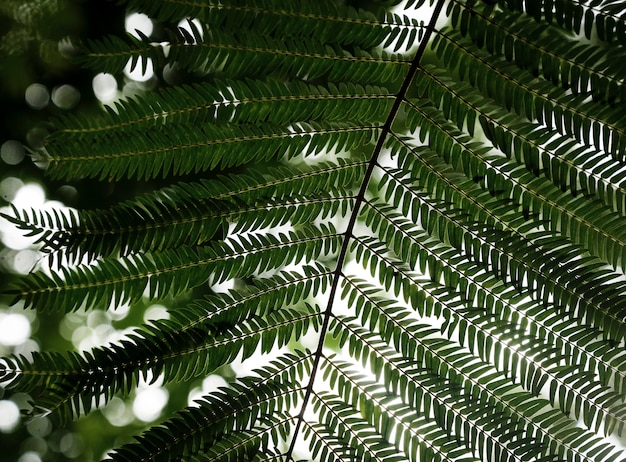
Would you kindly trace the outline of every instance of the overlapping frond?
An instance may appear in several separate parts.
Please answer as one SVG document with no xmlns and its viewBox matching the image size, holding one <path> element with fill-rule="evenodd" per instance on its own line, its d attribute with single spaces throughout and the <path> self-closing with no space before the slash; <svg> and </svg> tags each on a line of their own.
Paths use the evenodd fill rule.
<svg viewBox="0 0 626 462">
<path fill-rule="evenodd" d="M 270 435 L 274 441 L 287 438 L 289 419 L 278 409 L 289 409 L 298 402 L 303 389 L 300 384 L 307 371 L 306 358 L 303 354 L 295 355 L 291 354 L 275 361 L 273 365 L 259 372 L 260 377 L 246 378 L 230 389 L 226 389 L 200 401 L 198 407 L 189 408 L 162 426 L 154 428 L 139 438 L 137 442 L 122 447 L 107 460 L 160 460 L 164 461 L 199 455 L 215 443 L 231 442 L 224 449 L 225 455 L 235 450 L 235 455 L 240 457 L 250 454 L 253 458 L 260 448 L 268 448 Z M 243 437 L 246 446 L 239 446 Z M 185 435 L 180 438 L 171 438 L 178 434 Z M 249 393 L 249 389 L 255 389 L 254 395 Z M 206 451 L 208 456 L 214 451 Z"/>
<path fill-rule="evenodd" d="M 328 285 L 329 271 L 322 267 L 303 267 L 303 274 L 287 273 L 256 282 L 258 286 L 220 297 L 210 296 L 175 312 L 170 320 L 156 322 L 131 335 L 119 345 L 94 350 L 83 355 L 73 354 L 68 357 L 55 353 L 35 353 L 31 361 L 21 357 L 12 358 L 6 371 L 7 379 L 17 381 L 16 385 L 34 395 L 43 394 L 44 398 L 38 401 L 38 409 L 62 421 L 106 402 L 117 393 L 127 394 L 138 382 L 140 377 L 158 377 L 161 373 L 167 381 L 183 381 L 212 371 L 230 362 L 240 353 L 244 359 L 253 354 L 258 346 L 265 352 L 283 346 L 291 339 L 319 326 L 319 308 L 305 301 Z M 96 397 L 92 396 L 95 389 L 101 390 Z"/>
<path fill-rule="evenodd" d="M 196 183 L 179 183 L 167 188 L 103 210 L 82 210 L 63 215 L 57 211 L 13 210 L 13 215 L 4 215 L 5 218 L 25 230 L 43 244 L 43 250 L 53 254 L 63 252 L 63 257 L 78 260 L 85 256 L 89 259 L 124 254 L 140 249 L 144 251 L 164 250 L 184 245 L 203 245 L 215 236 L 226 236 L 229 225 L 236 226 L 236 231 L 247 231 L 255 227 L 261 228 L 283 224 L 302 225 L 309 223 L 316 217 L 326 218 L 335 215 L 340 211 L 345 214 L 345 209 L 352 200 L 354 192 L 346 188 L 354 184 L 364 171 L 366 161 L 355 156 L 354 160 L 338 159 L 336 163 L 322 163 L 312 166 L 261 169 L 214 180 L 202 180 Z M 250 220 L 242 219 L 246 214 L 250 216 Z M 282 201 L 283 207 L 276 207 Z"/>
<path fill-rule="evenodd" d="M 68 312 L 78 309 L 137 302 L 146 293 L 152 300 L 179 294 L 208 282 L 219 283 L 231 278 L 240 278 L 278 269 L 290 263 L 305 263 L 316 258 L 321 259 L 337 250 L 339 235 L 333 228 L 323 227 L 319 229 L 312 228 L 286 234 L 257 236 L 253 234 L 230 242 L 224 241 L 213 245 L 193 248 L 182 246 L 167 251 L 133 255 L 119 259 L 112 258 L 100 260 L 89 266 L 81 266 L 74 269 L 61 268 L 58 274 L 47 275 L 37 272 L 11 291 L 28 306 L 39 306 L 41 310 Z"/>
<path fill-rule="evenodd" d="M 570 2 L 542 2 L 538 1 L 520 2 L 506 2 L 507 6 L 518 11 L 523 11 L 532 16 L 538 21 L 544 19 L 548 22 L 555 22 L 566 30 L 573 31 L 579 34 L 584 32 L 586 38 L 590 39 L 594 32 L 600 40 L 610 43 L 614 41 L 619 42 L 622 46 L 626 45 L 626 22 L 624 18 L 626 11 L 626 6 L 618 0 L 605 0 L 589 2 L 585 0 L 578 0 Z"/>
<path fill-rule="evenodd" d="M 62 117 L 40 153 L 54 178 L 145 179 L 172 177 L 172 185 L 104 209 L 61 213 L 15 210 L 7 218 L 39 241 L 59 261 L 74 261 L 76 268 L 52 267 L 50 275 L 35 272 L 17 283 L 12 295 L 38 310 L 64 312 L 206 291 L 210 284 L 236 279 L 239 288 L 203 297 L 171 313 L 171 319 L 140 327 L 124 341 L 80 354 L 45 353 L 5 359 L 0 378 L 36 396 L 40 410 L 67 420 L 131 390 L 143 375 L 178 382 L 203 377 L 237 358 L 282 350 L 280 358 L 155 428 L 111 455 L 112 460 L 224 460 L 529 461 L 622 461 L 626 457 L 607 436 L 623 437 L 626 420 L 626 227 L 626 164 L 624 10 L 617 2 L 437 1 L 428 25 L 409 16 L 422 2 L 378 2 L 366 10 L 334 2 L 131 0 L 128 5 L 148 13 L 169 32 L 169 43 L 153 43 L 150 38 L 105 39 L 85 44 L 81 58 L 86 65 L 111 73 L 150 60 L 157 69 L 167 65 L 195 72 L 199 83 L 160 89 L 118 103 L 99 118 Z M 307 334 L 318 335 L 315 348 L 291 348 Z"/>
<path fill-rule="evenodd" d="M 240 2 L 233 2 L 225 5 L 214 1 L 190 2 L 168 2 L 169 4 L 157 6 L 146 0 L 128 1 L 130 6 L 162 21 L 179 21 L 188 18 L 195 18 L 232 30 L 254 23 L 266 35 L 271 35 L 277 32 L 294 37 L 323 37 L 325 41 L 329 41 L 368 47 L 376 46 L 382 43 L 387 46 L 394 42 L 398 43 L 397 49 L 405 43 L 410 47 L 425 29 L 423 22 L 407 16 L 392 13 L 381 5 L 376 11 L 369 11 L 355 8 L 346 4 L 306 1 L 293 5 L 268 0 Z M 289 24 L 277 30 L 280 22 Z M 424 1 L 418 1 L 413 7 L 418 7 Z M 397 3 L 392 1 L 383 6 Z"/>
</svg>

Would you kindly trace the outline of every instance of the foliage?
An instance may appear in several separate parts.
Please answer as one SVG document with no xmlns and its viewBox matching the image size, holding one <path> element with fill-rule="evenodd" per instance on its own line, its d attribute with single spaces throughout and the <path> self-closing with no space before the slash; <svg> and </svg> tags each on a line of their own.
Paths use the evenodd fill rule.
<svg viewBox="0 0 626 462">
<path fill-rule="evenodd" d="M 89 68 L 116 73 L 130 60 L 137 66 L 174 67 L 196 77 L 196 83 L 168 87 L 117 103 L 97 118 L 76 115 L 59 118 L 35 160 L 47 162 L 52 179 L 93 178 L 103 181 L 169 179 L 173 184 L 103 210 L 80 210 L 70 216 L 17 208 L 8 219 L 38 239 L 52 258 L 51 271 L 31 274 L 14 286 L 13 296 L 39 311 L 63 313 L 192 293 L 210 284 L 236 280 L 232 291 L 199 296 L 164 320 L 140 327 L 123 342 L 80 353 L 45 352 L 5 359 L 0 378 L 36 397 L 36 410 L 64 422 L 133 389 L 140 377 L 163 375 L 166 382 L 190 381 L 261 349 L 277 356 L 249 376 L 205 398 L 111 454 L 111 460 L 295 460 L 303 444 L 317 460 L 600 461 L 626 460 L 605 436 L 622 436 L 626 417 L 626 287 L 623 270 L 626 259 L 624 89 L 625 6 L 615 1 L 437 1 L 407 0 L 392 14 L 392 2 L 370 2 L 357 8 L 335 1 L 160 2 L 128 0 L 129 9 L 148 12 L 167 32 L 167 41 L 113 37 L 78 44 L 80 63 Z M 319 339 L 312 350 L 296 344 L 313 331 Z M 417 8 L 431 11 L 427 25 L 410 17 Z M 186 18 L 198 18 L 183 27 L 174 26 Z"/>
</svg>

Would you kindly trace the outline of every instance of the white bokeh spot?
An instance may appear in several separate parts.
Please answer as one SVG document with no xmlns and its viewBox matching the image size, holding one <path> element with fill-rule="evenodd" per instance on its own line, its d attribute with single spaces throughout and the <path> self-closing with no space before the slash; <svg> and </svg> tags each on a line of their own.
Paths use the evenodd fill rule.
<svg viewBox="0 0 626 462">
<path fill-rule="evenodd" d="M 24 97 L 26 102 L 31 108 L 39 110 L 45 108 L 48 104 L 50 100 L 50 94 L 46 86 L 41 84 L 35 83 L 27 87 Z"/>
<path fill-rule="evenodd" d="M 138 390 L 132 406 L 133 412 L 138 419 L 145 422 L 150 422 L 156 420 L 160 415 L 163 409 L 167 404 L 169 396 L 168 391 L 159 386 L 153 386 Z"/>
<path fill-rule="evenodd" d="M 111 102 L 117 98 L 118 85 L 114 76 L 107 73 L 99 73 L 92 79 L 92 86 L 95 96 L 103 103 L 107 103 Z"/>
<path fill-rule="evenodd" d="M 142 34 L 149 37 L 152 33 L 154 26 L 152 20 L 146 15 L 142 13 L 132 13 L 127 15 L 125 21 L 125 30 L 130 34 L 139 39 L 141 36 L 137 32 L 138 30 Z"/>
<path fill-rule="evenodd" d="M 22 344 L 30 337 L 31 331 L 31 324 L 27 317 L 18 313 L 0 313 L 0 344 L 7 346 L 16 346 Z"/>
<path fill-rule="evenodd" d="M 0 432 L 5 433 L 10 433 L 16 428 L 19 423 L 20 419 L 20 411 L 16 403 L 10 400 L 0 400 Z"/>
</svg>

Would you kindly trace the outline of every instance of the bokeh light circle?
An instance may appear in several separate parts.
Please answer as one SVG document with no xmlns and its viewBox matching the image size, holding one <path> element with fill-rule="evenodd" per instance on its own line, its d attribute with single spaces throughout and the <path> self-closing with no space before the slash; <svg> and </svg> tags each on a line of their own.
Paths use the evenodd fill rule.
<svg viewBox="0 0 626 462">
<path fill-rule="evenodd" d="M 114 76 L 110 74 L 106 73 L 99 73 L 93 78 L 92 83 L 92 87 L 95 95 L 101 102 L 105 103 L 113 101 L 117 97 L 117 93 L 118 87 L 117 82 Z"/>
<path fill-rule="evenodd" d="M 16 403 L 10 400 L 0 400 L 0 432 L 5 433 L 11 433 L 18 426 L 20 419 L 20 411 Z"/>
<path fill-rule="evenodd" d="M 43 84 L 34 83 L 27 87 L 25 94 L 25 101 L 31 108 L 39 110 L 44 109 L 48 104 L 50 100 L 50 95 L 48 90 Z"/>
<path fill-rule="evenodd" d="M 80 92 L 74 87 L 70 85 L 61 85 L 53 88 L 51 97 L 54 104 L 58 107 L 62 109 L 70 109 L 76 106 L 80 100 Z"/>
<path fill-rule="evenodd" d="M 14 346 L 19 345 L 26 341 L 30 337 L 31 331 L 31 326 L 27 317 L 18 313 L 10 313 L 6 314 L 0 314 L 0 344 L 7 346 Z"/>
<path fill-rule="evenodd" d="M 0 148 L 0 156 L 3 161 L 7 164 L 12 165 L 17 165 L 24 159 L 25 155 L 25 150 L 23 145 L 19 142 L 15 140 L 9 140 L 4 142 Z"/>
</svg>

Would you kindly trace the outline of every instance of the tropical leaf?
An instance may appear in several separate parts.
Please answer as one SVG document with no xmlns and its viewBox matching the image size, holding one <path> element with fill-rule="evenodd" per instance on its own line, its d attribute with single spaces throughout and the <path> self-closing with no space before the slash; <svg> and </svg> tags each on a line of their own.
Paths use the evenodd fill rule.
<svg viewBox="0 0 626 462">
<path fill-rule="evenodd" d="M 115 461 L 162 460 L 483 461 L 626 461 L 615 439 L 623 436 L 626 419 L 626 226 L 626 127 L 623 122 L 626 30 L 622 3 L 614 1 L 465 1 L 457 0 L 368 2 L 357 8 L 337 1 L 278 2 L 273 0 L 192 2 L 128 0 L 128 8 L 145 12 L 159 22 L 168 41 L 153 42 L 150 37 L 108 37 L 78 45 L 81 64 L 102 72 L 119 72 L 127 65 L 177 68 L 194 75 L 194 83 L 168 86 L 117 102 L 98 116 L 63 115 L 35 157 L 46 161 L 52 179 L 95 178 L 101 181 L 168 179 L 172 184 L 107 208 L 68 212 L 14 209 L 4 217 L 36 239 L 53 263 L 49 271 L 31 274 L 18 281 L 9 292 L 29 308 L 60 314 L 185 295 L 187 302 L 166 319 L 140 326 L 122 341 L 83 352 L 42 352 L 3 359 L 0 380 L 35 397 L 36 410 L 62 423 L 128 393 L 144 378 L 189 383 L 235 361 L 272 353 L 266 364 L 156 426 L 109 455 Z M 207 294 L 213 284 L 236 280 L 233 290 Z M 427 11 L 429 20 L 415 19 L 415 12 Z"/>
</svg>

